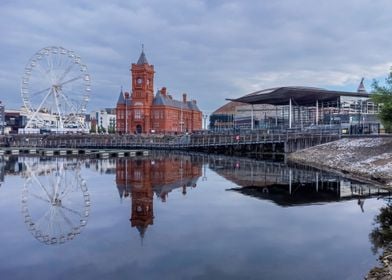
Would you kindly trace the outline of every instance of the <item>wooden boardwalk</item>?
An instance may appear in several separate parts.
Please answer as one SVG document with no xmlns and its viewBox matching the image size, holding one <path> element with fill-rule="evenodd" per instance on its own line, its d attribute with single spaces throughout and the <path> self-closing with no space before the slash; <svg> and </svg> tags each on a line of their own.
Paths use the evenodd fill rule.
<svg viewBox="0 0 392 280">
<path fill-rule="evenodd" d="M 209 152 L 225 150 L 236 151 L 252 151 L 263 152 L 265 151 L 287 153 L 339 139 L 341 134 L 331 131 L 325 132 L 321 131 L 317 132 L 276 131 L 272 132 L 264 130 L 251 130 L 238 133 L 230 131 L 229 132 L 207 133 L 200 134 L 163 136 L 164 135 L 22 135 L 0 136 L 0 149 L 18 149 L 29 150 L 34 149 L 38 150 L 49 149 L 53 149 L 55 154 L 58 148 L 59 153 L 63 150 L 80 150 L 79 154 L 84 154 L 83 150 L 124 150 L 125 154 L 128 150 L 159 149 L 165 149 L 188 150 Z"/>
</svg>

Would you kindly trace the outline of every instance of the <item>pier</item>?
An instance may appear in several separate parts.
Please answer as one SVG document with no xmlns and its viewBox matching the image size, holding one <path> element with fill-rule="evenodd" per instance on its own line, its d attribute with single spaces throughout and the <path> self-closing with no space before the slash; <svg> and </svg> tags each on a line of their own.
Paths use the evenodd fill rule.
<svg viewBox="0 0 392 280">
<path fill-rule="evenodd" d="M 331 130 L 306 132 L 291 130 L 280 131 L 258 130 L 248 130 L 244 131 L 204 132 L 200 133 L 177 135 L 120 135 L 116 134 L 96 135 L 81 134 L 61 135 L 39 135 L 39 134 L 3 136 L 0 139 L 0 154 L 17 154 L 22 153 L 33 154 L 58 155 L 79 155 L 108 153 L 117 156 L 129 156 L 140 153 L 144 153 L 148 150 L 156 149 L 161 150 L 180 150 L 197 151 L 211 153 L 222 153 L 230 155 L 243 154 L 284 153 L 290 153 L 302 149 L 339 139 L 342 135 L 337 131 Z"/>
<path fill-rule="evenodd" d="M 52 156 L 83 156 L 100 158 L 119 157 L 125 157 L 146 156 L 150 154 L 149 150 L 141 149 L 134 150 L 126 149 L 128 150 L 114 149 L 96 149 L 74 148 L 43 148 L 39 147 L 33 149 L 29 147 L 2 147 L 0 150 L 0 156 L 9 155 L 35 155 L 51 157 Z"/>
</svg>

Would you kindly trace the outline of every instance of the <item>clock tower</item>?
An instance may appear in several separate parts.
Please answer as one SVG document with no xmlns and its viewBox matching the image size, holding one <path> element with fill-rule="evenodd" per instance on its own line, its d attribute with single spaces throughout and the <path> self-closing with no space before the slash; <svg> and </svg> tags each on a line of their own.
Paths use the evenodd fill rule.
<svg viewBox="0 0 392 280">
<path fill-rule="evenodd" d="M 130 111 L 132 115 L 131 118 L 131 131 L 138 133 L 149 133 L 151 129 L 151 107 L 153 102 L 154 94 L 154 66 L 149 64 L 147 60 L 146 56 L 144 52 L 144 48 L 142 48 L 142 51 L 138 60 L 136 64 L 132 62 L 131 71 L 131 81 L 132 93 L 131 97 L 132 101 Z"/>
</svg>

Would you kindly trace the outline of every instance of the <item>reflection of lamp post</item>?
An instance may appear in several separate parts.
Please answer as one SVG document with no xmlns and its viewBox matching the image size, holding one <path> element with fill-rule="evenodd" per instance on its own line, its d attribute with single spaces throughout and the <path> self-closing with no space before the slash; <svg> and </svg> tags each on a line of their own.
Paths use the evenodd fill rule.
<svg viewBox="0 0 392 280">
<path fill-rule="evenodd" d="M 203 174 L 202 181 L 207 181 L 206 171 L 207 161 L 206 163 L 203 156 Z"/>
<path fill-rule="evenodd" d="M 206 130 L 207 129 L 206 122 L 208 115 L 206 114 L 203 115 L 204 123 L 204 129 Z"/>
</svg>

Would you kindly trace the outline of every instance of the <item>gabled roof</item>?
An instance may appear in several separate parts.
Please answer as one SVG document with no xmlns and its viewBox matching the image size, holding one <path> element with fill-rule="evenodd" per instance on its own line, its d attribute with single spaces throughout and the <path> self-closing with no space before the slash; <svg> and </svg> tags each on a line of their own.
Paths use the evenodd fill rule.
<svg viewBox="0 0 392 280">
<path fill-rule="evenodd" d="M 192 110 L 196 111 L 200 111 L 197 105 L 194 101 L 187 101 L 188 107 Z"/>
<path fill-rule="evenodd" d="M 173 99 L 168 96 L 164 96 L 159 89 L 155 96 L 153 101 L 153 105 L 161 105 L 168 106 L 180 109 L 185 109 L 197 111 L 200 111 L 197 105 L 192 101 L 183 102 L 178 100 Z"/>
<path fill-rule="evenodd" d="M 148 64 L 148 63 L 147 59 L 143 50 L 142 51 L 139 58 L 137 62 L 137 66 L 138 65 Z"/>
</svg>

